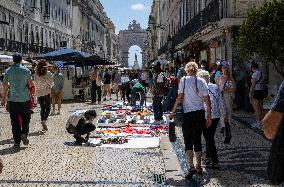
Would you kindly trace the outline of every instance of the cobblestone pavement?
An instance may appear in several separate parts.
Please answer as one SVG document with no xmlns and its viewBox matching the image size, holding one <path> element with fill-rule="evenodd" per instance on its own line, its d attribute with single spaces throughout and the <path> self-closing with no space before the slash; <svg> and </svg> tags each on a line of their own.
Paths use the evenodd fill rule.
<svg viewBox="0 0 284 187">
<path fill-rule="evenodd" d="M 263 135 L 259 133 L 259 130 L 252 130 L 241 124 L 236 121 L 234 121 L 232 125 L 232 135 L 233 137 L 230 145 L 225 145 L 223 142 L 223 135 L 220 134 L 220 129 L 217 129 L 216 136 L 216 142 L 221 168 L 221 170 L 217 171 L 204 168 L 205 172 L 201 177 L 196 176 L 192 181 L 188 181 L 188 186 L 260 186 L 270 186 L 267 180 L 266 170 L 270 147 L 271 146 L 270 142 L 264 139 Z M 188 165 L 184 151 L 183 141 L 181 128 L 177 126 L 176 131 L 178 137 L 177 141 L 173 145 L 174 150 L 178 157 L 181 168 L 180 174 L 184 176 L 187 172 Z"/>
<path fill-rule="evenodd" d="M 159 149 L 117 149 L 93 147 L 77 147 L 64 145 L 64 142 L 73 141 L 72 137 L 66 133 L 64 127 L 69 113 L 78 109 L 87 108 L 91 108 L 91 105 L 83 104 L 65 104 L 61 116 L 50 116 L 48 123 L 49 131 L 44 135 L 40 132 L 41 128 L 38 110 L 32 117 L 30 131 L 30 145 L 27 147 L 22 147 L 20 152 L 14 153 L 11 148 L 13 144 L 11 133 L 9 118 L 7 112 L 3 112 L 3 108 L 1 108 L 0 118 L 1 122 L 0 141 L 0 155 L 5 164 L 3 173 L 0 176 L 0 186 L 80 186 L 154 186 L 154 175 L 164 174 L 165 170 L 162 155 Z"/>
<path fill-rule="evenodd" d="M 14 153 L 11 147 L 13 144 L 11 133 L 9 118 L 7 113 L 0 108 L 0 155 L 4 162 L 5 166 L 4 171 L 0 176 L 0 186 L 91 186 L 164 186 L 166 185 L 156 183 L 153 176 L 158 175 L 163 175 L 166 171 L 163 156 L 160 149 L 117 149 L 93 147 L 77 147 L 64 145 L 65 142 L 73 141 L 72 137 L 64 132 L 65 123 L 67 118 L 70 113 L 78 109 L 92 108 L 92 105 L 82 104 L 65 104 L 61 116 L 51 116 L 48 122 L 49 131 L 44 135 L 40 132 L 41 128 L 38 109 L 31 120 L 30 139 L 31 144 L 27 147 L 23 147 L 20 152 Z M 266 140 L 258 133 L 236 122 L 232 126 L 232 132 L 233 138 L 230 145 L 224 145 L 218 128 L 216 135 L 217 145 L 221 167 L 221 171 L 205 170 L 203 177 L 196 177 L 191 181 L 187 181 L 180 183 L 184 186 L 270 186 L 267 182 L 266 169 L 267 161 L 269 154 L 270 142 Z M 187 171 L 187 163 L 185 158 L 182 134 L 181 129 L 177 127 L 178 140 L 172 144 L 174 153 L 178 156 L 178 160 L 182 169 L 179 172 L 183 177 Z"/>
</svg>

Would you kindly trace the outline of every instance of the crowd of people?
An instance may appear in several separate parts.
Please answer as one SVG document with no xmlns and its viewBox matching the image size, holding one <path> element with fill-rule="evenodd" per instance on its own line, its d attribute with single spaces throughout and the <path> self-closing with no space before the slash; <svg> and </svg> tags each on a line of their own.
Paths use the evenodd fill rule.
<svg viewBox="0 0 284 187">
<path fill-rule="evenodd" d="M 91 103 L 101 105 L 103 101 L 115 100 L 134 107 L 142 108 L 146 105 L 147 97 L 151 101 L 155 120 L 154 125 L 164 123 L 164 114 L 168 114 L 174 122 L 181 121 L 186 153 L 190 168 L 186 178 L 190 179 L 195 174 L 202 174 L 201 163 L 203 159 L 208 168 L 215 169 L 220 169 L 218 154 L 214 138 L 218 124 L 221 123 L 221 132 L 224 136 L 224 143 L 229 144 L 232 137 L 230 127 L 232 117 L 236 87 L 231 71 L 231 64 L 227 61 L 212 62 L 209 67 L 205 60 L 199 64 L 195 62 L 183 63 L 179 68 L 158 64 L 151 68 L 140 70 L 121 70 L 117 68 L 111 69 L 100 67 L 96 67 L 90 72 L 89 76 L 91 91 Z M 55 67 L 50 73 L 47 62 L 39 61 L 33 74 L 21 64 L 22 58 L 18 53 L 13 56 L 14 65 L 8 68 L 3 79 L 2 105 L 6 107 L 10 114 L 14 146 L 19 148 L 22 140 L 24 145 L 29 145 L 28 134 L 31 115 L 36 102 L 35 96 L 40 106 L 40 115 L 43 132 L 48 131 L 47 121 L 50 113 L 60 115 L 64 78 L 59 69 Z M 253 127 L 262 128 L 262 122 L 263 116 L 262 103 L 267 94 L 263 73 L 258 68 L 257 63 L 252 63 L 251 68 L 252 72 L 251 85 L 249 92 L 250 101 L 255 111 L 256 121 Z M 89 133 L 96 128 L 92 122 L 96 117 L 96 110 L 78 111 L 71 115 L 67 121 L 66 131 L 73 135 L 78 143 L 88 142 Z M 265 134 L 269 138 L 277 138 L 283 140 L 283 135 L 277 135 L 277 131 L 283 120 L 283 84 L 276 103 L 263 121 Z M 205 155 L 203 157 L 201 138 L 203 134 L 206 145 Z M 270 157 L 270 168 L 274 169 L 276 163 L 275 158 Z M 280 143 L 274 146 L 274 150 L 282 149 Z M 182 109 L 183 115 L 178 115 L 176 111 Z M 57 113 L 55 107 L 55 102 L 59 103 Z M 271 125 L 271 119 L 278 121 Z M 83 134 L 87 134 L 86 138 L 81 138 Z M 196 156 L 196 163 L 192 160 Z"/>
<path fill-rule="evenodd" d="M 42 131 L 45 132 L 48 130 L 47 121 L 51 111 L 51 101 L 52 103 L 52 114 L 56 113 L 55 105 L 58 103 L 58 107 L 57 114 L 60 114 L 62 94 L 63 93 L 64 77 L 60 72 L 59 68 L 55 67 L 52 68 L 53 73 L 51 73 L 46 61 L 39 61 L 34 71 L 32 71 L 21 64 L 22 56 L 16 53 L 13 57 L 14 64 L 6 70 L 2 84 L 1 99 L 2 97 L 2 106 L 5 106 L 8 112 L 9 110 L 12 127 L 12 131 L 14 142 L 14 147 L 19 149 L 21 141 L 22 141 L 24 145 L 28 145 L 29 141 L 27 137 L 29 132 L 29 124 L 33 110 L 37 102 L 40 104 L 40 114 L 42 127 Z"/>
</svg>

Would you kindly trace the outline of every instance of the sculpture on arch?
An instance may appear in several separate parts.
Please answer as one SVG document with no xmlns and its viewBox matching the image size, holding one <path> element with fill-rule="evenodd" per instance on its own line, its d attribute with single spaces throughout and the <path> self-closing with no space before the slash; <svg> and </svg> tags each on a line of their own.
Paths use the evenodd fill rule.
<svg viewBox="0 0 284 187">
<path fill-rule="evenodd" d="M 147 35 L 147 31 L 144 29 L 142 29 L 140 24 L 135 20 L 133 20 L 129 25 L 127 30 L 121 30 L 119 33 L 118 37 L 120 53 L 120 63 L 121 63 L 123 67 L 128 67 L 128 63 L 129 49 L 131 46 L 136 45 L 140 47 L 142 51 L 142 65 L 143 67 L 146 62 L 145 57 L 146 45 Z"/>
</svg>

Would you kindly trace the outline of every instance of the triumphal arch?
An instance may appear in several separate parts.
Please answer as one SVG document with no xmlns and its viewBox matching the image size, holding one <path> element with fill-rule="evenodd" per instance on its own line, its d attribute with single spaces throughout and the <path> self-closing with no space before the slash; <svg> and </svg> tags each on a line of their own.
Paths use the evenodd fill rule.
<svg viewBox="0 0 284 187">
<path fill-rule="evenodd" d="M 120 63 L 121 63 L 123 67 L 128 67 L 129 49 L 131 46 L 136 45 L 140 47 L 142 51 L 142 63 L 144 67 L 145 61 L 146 44 L 147 36 L 147 31 L 141 28 L 140 24 L 135 20 L 133 20 L 132 23 L 130 23 L 127 30 L 121 30 L 119 33 L 118 37 L 120 53 Z"/>
</svg>

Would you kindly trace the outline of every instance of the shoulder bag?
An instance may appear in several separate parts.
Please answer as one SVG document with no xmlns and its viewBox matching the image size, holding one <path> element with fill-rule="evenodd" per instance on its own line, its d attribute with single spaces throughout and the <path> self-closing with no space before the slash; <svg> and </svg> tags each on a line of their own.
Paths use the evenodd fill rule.
<svg viewBox="0 0 284 187">
<path fill-rule="evenodd" d="M 178 107 L 177 107 L 174 118 L 175 123 L 177 126 L 181 126 L 184 122 L 184 114 L 183 105 L 182 101 Z M 184 78 L 183 93 L 184 95 L 185 93 L 185 85 L 186 79 Z"/>
</svg>

